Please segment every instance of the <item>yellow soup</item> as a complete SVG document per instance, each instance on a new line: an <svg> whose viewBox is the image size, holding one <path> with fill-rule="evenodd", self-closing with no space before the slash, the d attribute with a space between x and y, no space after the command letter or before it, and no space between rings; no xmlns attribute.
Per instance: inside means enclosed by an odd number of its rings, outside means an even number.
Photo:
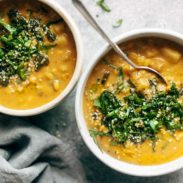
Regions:
<svg viewBox="0 0 183 183"><path fill-rule="evenodd" d="M44 53L49 60L49 63L45 65L38 70L31 70L31 67L27 68L26 78L21 79L16 76L11 77L7 86L0 86L0 105L10 108L15 109L31 109L45 104L49 102L58 96L66 87L71 79L74 72L75 67L76 63L76 48L72 33L66 23L62 20L49 25L46 23L57 20L61 17L55 12L50 8L36 1L28 0L17 0L16 3L13 1L6 0L1 2L0 3L0 11L4 22L9 24L8 12L12 9L18 11L21 17L22 15L27 21L33 17L39 22L43 23L48 26L49 30L54 34L55 38L49 42L45 37L42 42L45 44L41 49L44 49ZM35 27L32 34L37 30L36 25ZM46 32L47 30L44 26L43 30ZM12 68L18 72L16 67ZM30 43L34 45L34 40ZM30 63L27 61L25 64Z"/></svg>
<svg viewBox="0 0 183 183"><path fill-rule="evenodd" d="M122 67L125 82L130 79L136 87L136 90L140 92L147 97L151 98L151 91L149 83L149 80L155 78L154 74L141 70L135 70L119 57L114 51L110 51L94 68L87 82L84 94L83 108L85 117L89 130L93 130L104 133L109 131L108 130L102 120L102 114L94 105L94 100L100 96L103 91L107 90L113 93L118 81L118 71L113 67ZM148 139L140 143L134 143L128 139L125 143L113 143L114 138L110 136L102 136L98 135L96 138L97 142L101 149L108 153L112 156L120 160L135 164L146 165L160 164L168 162L180 157L183 155L183 131L181 130L170 131L163 127L162 127L156 135L156 142ZM125 43L120 46L136 64L152 67L158 71L164 76L168 83L168 87L160 82L157 86L157 90L160 92L165 92L170 89L171 83L175 83L178 88L183 87L183 76L182 72L183 64L183 49L181 46L164 39L152 38L143 38L130 41ZM118 99L122 99L130 93L129 89L125 87L115 94ZM112 65L106 64L106 60ZM182 102L182 96L178 101ZM104 77L104 72L108 76Z"/></svg>

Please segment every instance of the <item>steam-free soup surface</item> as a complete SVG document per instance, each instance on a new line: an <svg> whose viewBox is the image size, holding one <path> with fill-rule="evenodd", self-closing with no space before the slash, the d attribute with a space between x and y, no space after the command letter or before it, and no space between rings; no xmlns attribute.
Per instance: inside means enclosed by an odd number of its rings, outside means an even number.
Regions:
<svg viewBox="0 0 183 183"><path fill-rule="evenodd" d="M180 95L176 102L174 94L174 91L179 92L183 85L183 76L182 72L183 66L183 47L163 39L153 38L135 39L120 46L136 64L140 65L149 66L159 71L164 76L168 83L167 87L159 81L153 74L145 71L139 71L135 70L120 58L114 51L110 51L94 68L87 82L84 94L83 110L87 125L92 137L96 140L101 149L108 153L112 156L120 160L135 164L146 165L162 164L178 158L183 155L183 134L181 121L180 117L176 117L173 122L171 120L167 122L167 126L158 123L160 122L155 120L160 118L157 114L153 114L156 118L152 118L156 122L149 124L144 124L144 121L137 118L134 120L129 118L132 124L128 127L136 128L126 132L130 136L126 136L120 132L110 131L111 125L120 124L115 121L118 118L123 126L123 113L120 114L116 112L105 114L105 109L101 107L110 98L105 98L102 104L100 103L105 92L112 92L111 96L115 96L117 100L121 100L124 108L126 104L125 101L130 99L136 105L139 101L134 102L132 98L124 99L124 97L131 95L132 97L133 90L142 95L143 100L149 104L154 105L153 101L150 103L154 91L160 94L164 91L166 97L170 98L172 97L176 105L180 105L180 110L178 115L182 116L182 95ZM145 111L146 109L135 108L138 117L142 119L139 114L144 115L144 119L148 114L142 114L138 111ZM178 112L172 110L167 113L167 117ZM119 76L119 70L115 68L122 68L123 75ZM151 84L153 80L157 81L155 85ZM144 133L144 136L141 134L137 136L138 129L139 133ZM133 138L133 130L137 135ZM123 135L129 139L122 138ZM122 84L119 82L122 77ZM128 115L132 113L128 110ZM146 119L145 123L148 123L148 119ZM148 129L151 133L147 134ZM163 96L159 97L161 101ZM130 107L134 107L132 103ZM122 107L121 112L124 112ZM132 87L129 89L128 85ZM112 117L116 115L119 117ZM178 120L180 124L176 123ZM114 107L113 105L108 108ZM143 127L147 125L147 128ZM111 122L109 126L109 121Z"/></svg>
<svg viewBox="0 0 183 183"><path fill-rule="evenodd" d="M11 23L7 14L11 9L16 11L28 21L32 17L42 24L46 25L53 35L53 37L44 38L40 42L40 44L45 43L41 49L40 53L44 52L45 58L49 58L49 63L45 64L36 70L31 70L31 67L27 69L23 76L19 74L21 76L14 75L10 78L9 83L4 86L0 86L0 105L10 108L15 109L30 109L41 106L49 102L55 98L65 89L72 77L75 68L76 62L76 49L74 40L72 34L67 25L61 17L55 12L50 8L36 1L22 0L17 0L16 2L7 0L0 2L1 19L6 23ZM28 61L23 64L33 64ZM44 27L45 32L48 30ZM35 27L33 31L37 31ZM30 43L34 45L34 42Z"/></svg>

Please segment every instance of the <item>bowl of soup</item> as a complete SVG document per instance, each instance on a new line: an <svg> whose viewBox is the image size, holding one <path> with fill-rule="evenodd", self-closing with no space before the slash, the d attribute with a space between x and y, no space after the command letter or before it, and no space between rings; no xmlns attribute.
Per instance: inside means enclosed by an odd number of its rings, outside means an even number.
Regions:
<svg viewBox="0 0 183 183"><path fill-rule="evenodd" d="M86 144L93 153L103 162L110 167L120 172L137 176L156 176L170 173L183 167L183 92L183 76L182 72L183 64L183 36L178 33L170 31L157 29L145 29L141 30L136 30L122 35L114 40L129 57L132 60L138 65L151 67L160 72L167 81L167 86L153 74L143 70L136 70L129 65L106 44L91 61L89 66L82 76L78 86L76 97L76 116L79 129L82 136Z"/></svg>
<svg viewBox="0 0 183 183"><path fill-rule="evenodd" d="M13 0L2 0L0 3L1 18L0 16L0 96L0 112L11 115L22 116L26 116L38 114L46 111L52 108L64 99L74 87L80 75L82 64L82 54L83 56L82 44L79 31L73 20L63 8L54 1L36 0L37 1L25 0L17 0L15 4Z"/></svg>

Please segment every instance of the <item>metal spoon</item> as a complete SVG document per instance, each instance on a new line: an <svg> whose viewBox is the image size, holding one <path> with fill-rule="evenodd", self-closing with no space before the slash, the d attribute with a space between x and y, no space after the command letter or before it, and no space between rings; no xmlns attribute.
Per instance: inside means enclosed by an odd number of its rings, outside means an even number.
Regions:
<svg viewBox="0 0 183 183"><path fill-rule="evenodd" d="M155 74L161 79L163 83L167 84L167 83L164 77L157 71L149 67L144 66L140 66L136 65L133 61L129 59L127 55L122 51L118 45L111 40L108 36L102 29L94 19L84 5L80 0L72 0L72 1L75 6L85 18L95 29L110 45L116 52L121 57L130 65L134 68L140 70L146 70Z"/></svg>

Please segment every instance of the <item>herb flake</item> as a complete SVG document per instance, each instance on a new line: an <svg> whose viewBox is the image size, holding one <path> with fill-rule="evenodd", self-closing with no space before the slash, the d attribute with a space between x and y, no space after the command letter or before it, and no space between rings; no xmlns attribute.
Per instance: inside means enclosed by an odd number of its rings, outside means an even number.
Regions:
<svg viewBox="0 0 183 183"><path fill-rule="evenodd" d="M115 23L114 25L113 23L113 28L118 28L122 25L123 21L123 19L118 19Z"/></svg>
<svg viewBox="0 0 183 183"><path fill-rule="evenodd" d="M98 0L97 2L97 6L98 4L102 9L103 10L106 12L110 12L111 10L107 4L106 4L105 0Z"/></svg>

